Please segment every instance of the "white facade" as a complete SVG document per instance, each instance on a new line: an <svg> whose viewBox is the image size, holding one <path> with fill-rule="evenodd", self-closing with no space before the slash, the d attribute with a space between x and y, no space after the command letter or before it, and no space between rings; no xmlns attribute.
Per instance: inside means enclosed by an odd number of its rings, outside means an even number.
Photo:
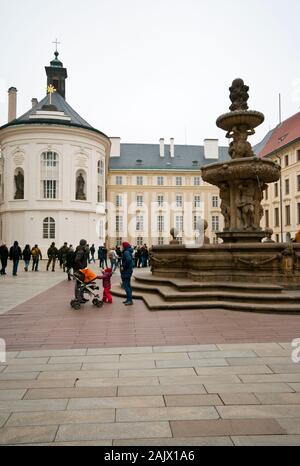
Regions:
<svg viewBox="0 0 300 466"><path fill-rule="evenodd" d="M44 255L50 244L54 241L57 246L62 246L65 241L76 246L83 237L90 244L100 245L105 241L105 224L106 220L105 209L105 182L110 149L110 141L102 134L92 130L81 128L56 124L22 124L9 126L0 130L0 147L1 151L0 170L0 239L10 247L16 239L21 246L38 244ZM55 199L45 198L45 187L42 183L45 176L42 160L44 153L57 154L55 168L56 172ZM14 200L16 190L14 177L19 170L24 174L24 200ZM81 173L85 181L85 188L86 200L76 200L76 178ZM46 219L51 219L51 230L46 228ZM55 223L55 232L53 232L53 219ZM98 174L100 166L102 172Z"/></svg>

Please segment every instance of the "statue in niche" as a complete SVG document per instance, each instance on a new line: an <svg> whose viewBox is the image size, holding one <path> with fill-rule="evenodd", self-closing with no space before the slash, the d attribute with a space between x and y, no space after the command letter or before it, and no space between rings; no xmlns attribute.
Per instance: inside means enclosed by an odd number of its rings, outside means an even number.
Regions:
<svg viewBox="0 0 300 466"><path fill-rule="evenodd" d="M235 79L232 84L232 85L229 90L230 90L230 99L232 103L230 107L231 112L232 111L241 110L245 110L245 112L249 108L247 104L249 97L248 90L249 92L249 86L245 85L243 80L241 79Z"/></svg>
<svg viewBox="0 0 300 466"><path fill-rule="evenodd" d="M239 185L239 189L240 197L237 207L239 212L239 217L241 221L244 230L256 230L255 219L255 194L257 187L253 180L249 180L243 185Z"/></svg>
<svg viewBox="0 0 300 466"><path fill-rule="evenodd" d="M23 173L19 170L17 175L14 176L15 182L16 190L14 198L16 200L20 200L24 199L24 177Z"/></svg>
<svg viewBox="0 0 300 466"><path fill-rule="evenodd" d="M86 201L85 186L85 181L83 176L82 173L80 173L76 181L76 200L82 200Z"/></svg>
<svg viewBox="0 0 300 466"><path fill-rule="evenodd" d="M224 218L225 223L224 230L229 230L231 225L231 221L230 202L230 191L229 187L227 183L222 183L220 186L220 197L222 202L221 203L221 211Z"/></svg>

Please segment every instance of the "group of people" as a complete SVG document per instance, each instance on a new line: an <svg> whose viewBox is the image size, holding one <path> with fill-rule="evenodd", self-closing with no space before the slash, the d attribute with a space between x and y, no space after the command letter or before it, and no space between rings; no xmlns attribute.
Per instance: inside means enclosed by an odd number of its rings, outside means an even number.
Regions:
<svg viewBox="0 0 300 466"><path fill-rule="evenodd" d="M15 241L12 247L8 249L5 243L2 243L0 247L0 254L1 266L0 275L6 275L6 270L8 263L9 258L13 263L13 276L17 276L18 269L20 260L24 260L24 271L28 272L30 264L32 258L32 271L38 271L39 262L42 258L42 254L37 244L32 248L27 244L22 252L22 250L17 241Z"/></svg>

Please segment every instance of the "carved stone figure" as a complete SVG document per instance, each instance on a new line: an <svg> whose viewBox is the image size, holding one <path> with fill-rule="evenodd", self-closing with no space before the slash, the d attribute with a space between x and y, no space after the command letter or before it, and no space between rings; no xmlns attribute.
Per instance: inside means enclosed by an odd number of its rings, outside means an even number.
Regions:
<svg viewBox="0 0 300 466"><path fill-rule="evenodd" d="M230 201L230 189L228 184L223 182L220 186L220 197L222 202L221 203L221 211L224 218L225 226L224 225L224 230L229 230L231 226L231 222Z"/></svg>
<svg viewBox="0 0 300 466"><path fill-rule="evenodd" d="M85 181L83 177L82 173L80 173L76 181L76 200L86 200L85 187Z"/></svg>
<svg viewBox="0 0 300 466"><path fill-rule="evenodd" d="M255 230L257 226L255 224L255 202L254 200L256 188L255 184L253 180L249 180L243 185L239 185L240 197L240 201L238 204L238 209L241 215L241 219L244 230Z"/></svg>
<svg viewBox="0 0 300 466"><path fill-rule="evenodd" d="M255 207L255 224L259 229L261 221L264 215L264 210L261 204L261 203L263 199L263 193L268 187L267 183L257 187L255 191L254 199Z"/></svg>
<svg viewBox="0 0 300 466"><path fill-rule="evenodd" d="M24 199L24 176L22 172L20 170L17 175L14 177L15 181L16 191L14 198L14 199L19 200Z"/></svg>
<svg viewBox="0 0 300 466"><path fill-rule="evenodd" d="M250 130L244 125L240 126L234 126L231 131L227 132L226 137L230 139L234 138L229 147L229 154L232 159L235 159L247 157L254 157L254 153L251 145L247 140L248 136L255 134L254 129Z"/></svg>
<svg viewBox="0 0 300 466"><path fill-rule="evenodd" d="M173 239L170 241L170 245L178 245L180 244L177 238L178 234L178 231L174 228L173 227L170 231L170 233Z"/></svg>
<svg viewBox="0 0 300 466"><path fill-rule="evenodd" d="M276 241L272 240L273 230L268 228L267 230L266 228L266 235L267 233L266 241L265 239L264 243L274 244L275 242Z"/></svg>
<svg viewBox="0 0 300 466"><path fill-rule="evenodd" d="M229 90L230 90L230 99L232 103L233 104L229 107L231 111L242 110L248 110L249 106L248 108L247 102L249 98L249 93L248 95L249 87L245 85L243 80L241 79L235 79L232 84L232 85Z"/></svg>

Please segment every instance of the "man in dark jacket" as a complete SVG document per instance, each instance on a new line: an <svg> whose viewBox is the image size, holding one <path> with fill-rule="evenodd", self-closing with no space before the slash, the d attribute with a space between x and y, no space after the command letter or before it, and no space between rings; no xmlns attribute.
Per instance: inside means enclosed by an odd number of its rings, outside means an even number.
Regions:
<svg viewBox="0 0 300 466"><path fill-rule="evenodd" d="M133 305L132 294L131 279L133 272L133 250L130 244L124 241L123 246L122 264L121 271L121 276L124 289L126 293L126 301L124 302L125 306L129 306Z"/></svg>
<svg viewBox="0 0 300 466"><path fill-rule="evenodd" d="M100 268L104 268L104 264L106 268L108 267L107 262L107 257L108 251L106 247L106 246L105 242L104 245L99 247L98 252L98 258L100 262Z"/></svg>
<svg viewBox="0 0 300 466"><path fill-rule="evenodd" d="M10 248L9 257L13 262L13 276L17 276L17 272L19 263L19 260L22 259L22 252L17 241L15 241L13 246Z"/></svg>
<svg viewBox="0 0 300 466"><path fill-rule="evenodd" d="M49 268L52 262L52 272L55 272L55 266L56 260L58 256L58 250L55 246L55 243L53 242L48 250L47 255L48 253L48 258L47 271L49 271Z"/></svg>
<svg viewBox="0 0 300 466"><path fill-rule="evenodd" d="M73 268L75 276L76 276L81 279L83 279L79 271L83 269L87 268L88 261L89 255L89 250L87 246L87 241L85 240L81 240L79 245L76 249L75 253L74 266ZM80 293L80 288L81 284L76 280L75 285L75 296L81 303L85 303L89 300L84 299L83 292L82 290Z"/></svg>
<svg viewBox="0 0 300 466"><path fill-rule="evenodd" d="M1 269L0 274L2 275L6 275L5 268L6 270L9 254L9 252L7 247L5 243L1 243L3 244L0 247L0 251Z"/></svg>

